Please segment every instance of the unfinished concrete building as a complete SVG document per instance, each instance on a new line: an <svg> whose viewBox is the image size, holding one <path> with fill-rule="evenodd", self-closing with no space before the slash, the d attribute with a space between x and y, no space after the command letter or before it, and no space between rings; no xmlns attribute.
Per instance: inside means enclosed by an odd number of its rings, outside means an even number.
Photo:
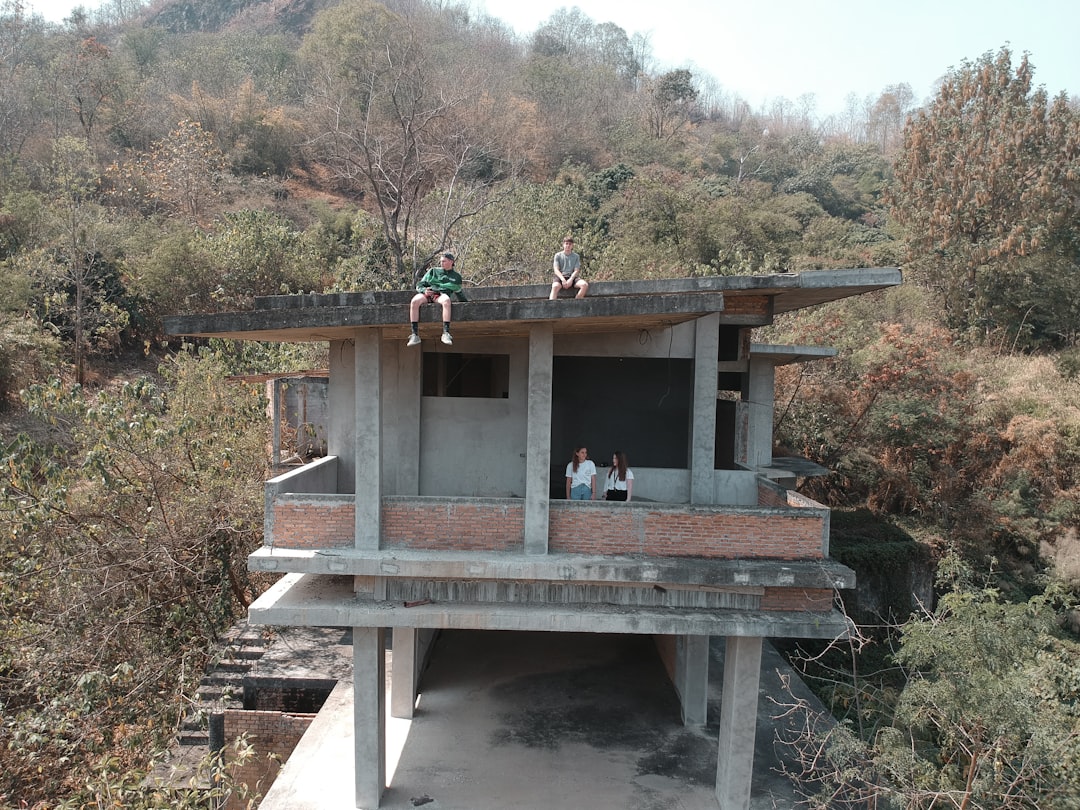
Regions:
<svg viewBox="0 0 1080 810"><path fill-rule="evenodd" d="M760 276L594 283L585 299L546 301L548 286L469 288L469 302L453 304L453 346L440 344L437 306L422 311L421 346L406 347L408 292L283 296L258 299L252 312L174 317L165 323L170 334L247 340L329 342L328 455L266 482L265 545L249 557L250 568L284 575L249 609L252 623L352 628L356 808L378 808L385 785L385 646L388 627L393 629L391 712L409 717L415 704L421 660L432 634L444 628L638 634L654 637L682 707L684 724L705 724L709 637L726 637L715 792L722 810L749 808L761 645L765 638L835 638L849 631L844 617L834 609L834 592L854 587L853 571L829 559L829 509L793 491L799 476L824 472L801 459L773 457L774 369L832 355L826 347L765 345L751 341L752 330L785 313L900 284L898 269L877 268ZM623 448L636 475L632 503L564 501L564 469L575 443L585 443L600 461Z"/></svg>

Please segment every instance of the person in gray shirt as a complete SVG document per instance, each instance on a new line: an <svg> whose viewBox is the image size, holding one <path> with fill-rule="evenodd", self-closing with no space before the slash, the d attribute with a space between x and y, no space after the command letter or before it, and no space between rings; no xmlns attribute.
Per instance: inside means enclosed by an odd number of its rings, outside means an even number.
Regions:
<svg viewBox="0 0 1080 810"><path fill-rule="evenodd" d="M553 262L553 270L555 278L552 283L549 300L556 300L563 289L576 289L576 298L580 299L586 295L589 285L581 276L581 263L579 254L574 251L574 239L568 236L563 241L563 249L554 255Z"/></svg>

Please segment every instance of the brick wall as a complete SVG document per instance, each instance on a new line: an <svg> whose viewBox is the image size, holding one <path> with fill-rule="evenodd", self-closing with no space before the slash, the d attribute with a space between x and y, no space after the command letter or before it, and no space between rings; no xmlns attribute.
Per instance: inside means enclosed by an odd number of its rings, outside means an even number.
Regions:
<svg viewBox="0 0 1080 810"><path fill-rule="evenodd" d="M815 559L823 558L827 510L787 506L790 493L776 508L763 510L668 505L652 508L552 501L549 514L549 552L556 553L726 558ZM384 499L382 547L503 552L522 552L524 541L524 502L510 499L418 499L392 496ZM352 546L354 510L352 504L294 496L275 500L273 544L285 548L330 548ZM817 505L803 498L809 508Z"/></svg>
<svg viewBox="0 0 1080 810"><path fill-rule="evenodd" d="M382 504L382 548L447 549L468 551L485 550L504 552L524 552L524 504L520 501L435 500L419 503L410 499L386 498Z"/></svg>
<svg viewBox="0 0 1080 810"><path fill-rule="evenodd" d="M272 502L273 516L273 543L278 546L293 549L316 549L350 547L354 546L355 526L355 507L351 496L331 498L314 498L304 495L288 494L275 497Z"/></svg>
<svg viewBox="0 0 1080 810"><path fill-rule="evenodd" d="M616 509L583 507L564 503L552 503L550 515L549 551L555 553L575 553L605 555L643 554L652 556L726 558L813 559L822 558L824 517L820 512L769 512L729 509L718 511L707 508L683 507L666 507L662 509Z"/></svg>
<svg viewBox="0 0 1080 810"><path fill-rule="evenodd" d="M242 789L234 790L224 805L224 810L247 810L249 799L263 796L276 777L282 765L288 758L314 718L315 714L286 714L270 711L225 710L224 715L225 745L223 756L225 765L236 784L246 786L248 795L244 797ZM244 760L238 760L233 741L245 735L253 753Z"/></svg>
<svg viewBox="0 0 1080 810"><path fill-rule="evenodd" d="M758 505L765 507L783 507L788 505L787 491L782 487L772 482L766 481L758 478Z"/></svg>
<svg viewBox="0 0 1080 810"><path fill-rule="evenodd" d="M827 589L817 589L766 587L762 596L760 606L762 610L777 611L803 611L826 612L831 610L833 602L834 592Z"/></svg>

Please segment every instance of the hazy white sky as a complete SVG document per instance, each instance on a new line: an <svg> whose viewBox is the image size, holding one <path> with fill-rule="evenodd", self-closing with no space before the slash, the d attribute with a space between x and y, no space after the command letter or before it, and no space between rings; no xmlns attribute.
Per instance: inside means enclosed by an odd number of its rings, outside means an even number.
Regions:
<svg viewBox="0 0 1080 810"><path fill-rule="evenodd" d="M740 96L757 109L780 97L796 102L803 94L814 94L818 116L841 111L849 94L876 96L889 84L911 84L917 103L931 97L936 80L951 68L1008 44L1016 59L1026 50L1035 68L1035 80L1053 95L1062 90L1080 96L1080 2L1069 0L916 0L881 2L866 0L582 0L568 3L557 0L462 0L475 9L502 20L520 34L528 35L560 8L578 8L596 23L613 22L630 34L648 35L658 70L686 67L711 75L725 91ZM78 2L74 0L26 0L27 7L51 20L61 21ZM87 0L81 5L97 8L98 0Z"/></svg>
<svg viewBox="0 0 1080 810"><path fill-rule="evenodd" d="M472 7L504 21L521 34L530 34L557 9L577 7L596 23L613 22L630 34L648 34L659 69L694 67L713 76L725 91L741 96L756 109L779 96L794 101L804 94L815 94L819 116L840 111L848 94L877 96L889 84L908 83L918 103L932 96L936 81L951 68L1009 43L1016 62L1023 51L1029 51L1037 84L1043 84L1052 95L1062 90L1080 96L1080 2L1073 0L917 0L878 2L870 0L629 0L470 0Z"/></svg>

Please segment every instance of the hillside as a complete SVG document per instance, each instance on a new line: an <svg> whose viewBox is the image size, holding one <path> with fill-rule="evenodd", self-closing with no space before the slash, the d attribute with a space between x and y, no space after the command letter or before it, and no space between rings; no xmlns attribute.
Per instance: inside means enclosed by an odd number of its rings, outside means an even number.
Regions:
<svg viewBox="0 0 1080 810"><path fill-rule="evenodd" d="M890 528L922 544L911 554L943 564L935 592L939 607L904 628L870 628L889 677L851 679L836 687L834 711L852 711L860 773L880 772L898 751L927 752L919 767L964 794L957 761L979 774L1012 774L1032 801L1004 797L990 776L967 806L1067 806L1075 758L1077 539L1080 528L1080 155L1080 114L1066 99L1046 99L1029 64L1006 48L944 75L939 95L917 110L887 92L843 130L785 112L759 113L709 92L710 78L687 70L656 73L623 30L576 15L555 15L527 40L443 3L160 3L124 25L92 18L54 27L8 3L0 11L0 619L0 806L156 806L141 784L150 753L168 746L211 642L266 584L246 572L246 555L261 539L267 427L260 391L227 378L324 366L325 346L182 344L161 333L166 314L247 309L257 294L409 288L440 251L454 249L467 286L546 282L562 236L573 233L589 280L759 274L845 267L903 266L902 288L795 319L782 318L754 340L837 347L833 360L784 368L777 378L777 441L834 471L803 486L811 497L868 518L843 539L870 576L888 579L890 559L872 554ZM942 746L958 738L1017 757L993 763ZM930 687L959 681L956 672L972 673L971 696L943 695ZM1061 756L1047 756L1037 729L1065 730ZM907 729L895 748L873 749L883 728ZM905 783L911 807L932 802ZM1037 763L1019 775L1007 770L1014 762Z"/></svg>

